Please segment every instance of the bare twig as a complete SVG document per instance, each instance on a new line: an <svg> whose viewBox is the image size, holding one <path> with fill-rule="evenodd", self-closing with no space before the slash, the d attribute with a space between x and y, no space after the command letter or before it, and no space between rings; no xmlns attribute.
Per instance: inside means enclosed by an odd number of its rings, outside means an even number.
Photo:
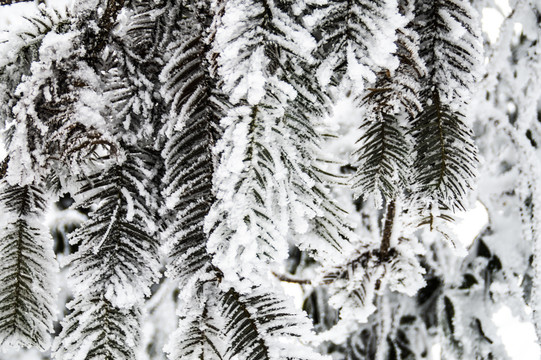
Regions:
<svg viewBox="0 0 541 360"><path fill-rule="evenodd" d="M311 280L307 279L299 279L294 277L290 275L284 274L278 274L274 272L273 271L273 275L277 277L280 281L286 282L299 284L304 285L309 285L312 283Z"/></svg>
<svg viewBox="0 0 541 360"><path fill-rule="evenodd" d="M384 228L383 230L382 239L380 247L380 253L382 258L387 257L390 247L390 242L392 234L392 230L395 216L395 200L392 200L387 207L387 211Z"/></svg>

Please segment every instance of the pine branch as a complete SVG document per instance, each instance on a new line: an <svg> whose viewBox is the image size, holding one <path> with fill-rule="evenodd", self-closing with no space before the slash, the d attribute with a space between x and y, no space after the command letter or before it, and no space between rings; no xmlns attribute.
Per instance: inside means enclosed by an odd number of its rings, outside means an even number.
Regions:
<svg viewBox="0 0 541 360"><path fill-rule="evenodd" d="M126 29L127 36L121 40L125 43L124 51L138 61L140 67L144 63L150 62L154 68L153 75L158 75L163 64L154 64L155 61L164 55L159 52L166 49L168 38L171 27L176 26L166 18L179 19L179 14L184 10L184 6L180 6L175 2L168 3L168 2L151 3L145 2L136 2L133 6L134 12ZM169 27L163 26L169 23ZM148 75L146 71L142 73Z"/></svg>
<svg viewBox="0 0 541 360"><path fill-rule="evenodd" d="M396 63L391 54L394 48L395 31L401 20L397 15L396 1L379 0L373 1L360 0L352 1L314 1L314 17L317 21L313 29L315 34L320 34L315 54L319 63L318 76L320 84L325 88L329 83L336 86L346 80L347 90L353 90L356 95L361 94L366 84L375 81L375 72L383 69L394 70ZM381 49L389 49L389 54L382 53ZM376 52L381 55L377 57L370 56Z"/></svg>
<svg viewBox="0 0 541 360"><path fill-rule="evenodd" d="M2 229L0 233L0 280L3 284L0 290L0 344L3 349L35 346L42 351L48 348L56 312L55 307L56 286L53 274L58 271L52 248L53 244L49 231L42 223L42 218L46 205L46 197L40 187L33 185L18 186L9 184L4 180L0 181L0 201L3 209L2 222Z"/></svg>
<svg viewBox="0 0 541 360"><path fill-rule="evenodd" d="M338 175L332 173L325 169L327 158L326 154L322 154L321 148L323 141L320 131L316 130L320 120L330 111L327 107L329 100L325 94L320 90L313 76L316 69L311 63L300 56L291 56L286 58L282 80L295 88L296 97L288 101L284 116L282 120L284 127L282 131L284 144L281 153L281 159L288 170L290 186L292 194L290 199L296 199L290 208L291 214L303 209L308 227L307 232L298 224L292 215L292 228L297 234L295 242L300 248L310 250L315 258L324 263L335 260L348 251L349 243L354 241L355 235L351 226L345 219L346 213L334 200L328 188L329 185L336 185L341 180ZM314 235L324 241L314 241Z"/></svg>
<svg viewBox="0 0 541 360"><path fill-rule="evenodd" d="M113 38L104 49L104 63L95 63L103 77L99 82L105 86L104 101L107 105L107 120L103 127L112 135L118 145L118 156L103 163L105 169L100 174L91 174L79 180L80 191L76 195L80 206L95 208L89 219L71 235L70 243L78 245L78 252L69 256L69 281L73 287L75 299L71 304L73 312L63 323L63 330L55 345L56 358L70 357L73 353L81 357L115 359L134 359L134 349L138 346L141 308L145 298L151 294L150 288L160 278L159 243L159 181L161 160L155 151L164 143L155 139L160 124L162 103L156 93L159 85L157 67L159 60L154 58L154 53L145 53L148 58L143 62L139 56L148 50L138 47L130 48L131 40L137 36L138 12L157 14L151 21L153 26L160 22L161 9L155 4L143 4L136 9L127 26L131 36L124 39ZM112 13L118 12L121 3L110 3ZM143 34L146 28L142 26L139 30Z"/></svg>
<svg viewBox="0 0 541 360"><path fill-rule="evenodd" d="M220 331L216 328L212 329L209 325L211 321L208 317L208 309L205 307L200 317L193 316L193 313L187 316L194 320L182 322L183 328L178 328L184 330L184 332L178 343L176 345L180 351L171 356L172 359L188 359L223 360L224 358L215 344L211 334Z"/></svg>
<svg viewBox="0 0 541 360"><path fill-rule="evenodd" d="M387 263L393 261L396 255L394 251L387 253L387 257L384 259L378 250L366 250L357 252L347 263L336 266L325 273L322 279L322 283L330 285L331 301L332 306L341 311L341 318L351 322L359 321L364 323L368 317L376 309L373 303L375 298L376 292L380 289L382 279L386 275L387 267Z"/></svg>
<svg viewBox="0 0 541 360"><path fill-rule="evenodd" d="M97 57L100 52L104 49L107 44L109 40L110 35L116 23L117 16L124 6L125 0L107 0L106 4L105 9L102 14L98 21L97 25L99 29L97 33L93 39L93 43L89 49L87 56L91 59Z"/></svg>
<svg viewBox="0 0 541 360"><path fill-rule="evenodd" d="M224 15L221 19L223 23L216 36L215 51L221 55L219 60L220 68L219 72L224 82L223 90L230 96L231 103L236 104L244 100L251 105L257 105L266 93L269 85L275 87L277 83L261 81L283 73L284 56L310 58L307 47L313 45L307 42L310 38L305 29L299 25L297 20L292 17L290 3L271 0L251 0L247 2L238 0L227 1ZM242 52L237 56L233 56L224 50L229 46L241 46ZM290 89L276 88L280 92L291 98ZM228 12L232 12L236 15L232 18Z"/></svg>
<svg viewBox="0 0 541 360"><path fill-rule="evenodd" d="M75 58L70 58L60 62L54 61L51 65L54 70L52 78L45 80L43 86L51 94L51 100L42 102L38 99L35 107L40 117L39 121L46 123L49 128L43 150L48 162L59 162L61 167L69 169L73 175L78 175L79 171L84 172L83 168L96 162L102 158L116 155L118 150L118 144L108 133L104 125L104 120L101 115L104 108L89 100L90 95L95 99L101 99L101 89L96 88L97 79L93 76L81 76L81 74L93 74L92 68ZM93 118L89 121L88 113L93 113Z"/></svg>
<svg viewBox="0 0 541 360"><path fill-rule="evenodd" d="M423 276L426 272L420 265L418 252L410 239L400 238L391 245L393 227L398 220L396 216L396 202L388 203L386 218L382 234L380 249L366 246L355 251L349 260L326 271L321 279L321 283L329 286L330 303L334 308L339 309L341 319L336 326L343 329L353 329L352 324L356 322L364 323L376 309L375 301L378 294L385 294L386 287L393 291L397 291L412 296L425 285Z"/></svg>
<svg viewBox="0 0 541 360"><path fill-rule="evenodd" d="M477 15L469 3L463 0L451 2L437 0L431 5L421 2L417 2L415 22L415 29L420 36L420 54L428 68L421 94L423 106L423 110L412 123L417 156L414 166L415 170L414 181L422 197L428 198L428 203L433 202L435 207L448 208L452 211L464 208L464 200L475 179L477 162L477 151L472 138L472 132L466 124L461 113L468 102L474 85L477 79L482 57L479 26L476 21Z"/></svg>
<svg viewBox="0 0 541 360"><path fill-rule="evenodd" d="M68 258L71 264L69 275L76 288L76 293L83 296L94 293L105 293L107 298L113 305L121 307L127 305L140 303L144 297L150 295L150 286L159 279L159 271L157 229L152 211L150 186L154 186L146 176L145 170L152 167L153 158L149 154L133 152L128 154L124 164L112 166L105 174L97 174L88 178L77 197L85 199L79 206L88 207L99 202L96 210L91 214L90 219L74 232L70 239L70 243L79 245L79 251Z"/></svg>
<svg viewBox="0 0 541 360"><path fill-rule="evenodd" d="M7 116L6 129L6 145L11 160L16 166L11 167L14 171L8 170L7 177L10 182L18 182L22 185L26 182L41 181L50 176L56 176L63 185L74 182L72 176L87 175L93 171L93 166L103 158L116 154L117 144L106 131L103 116L103 105L98 76L90 66L83 60L79 51L75 49L82 37L79 30L74 30L74 20L62 18L59 13L42 9L39 17L28 19L36 30L23 36L25 45L19 49L13 63L6 67L6 75L11 78L8 83L15 93L7 100L7 109L3 109ZM49 37L56 37L65 47L62 51L58 51L58 41L49 43L43 41ZM12 73L11 69L16 66L21 68Z"/></svg>
<svg viewBox="0 0 541 360"><path fill-rule="evenodd" d="M214 254L214 262L224 273L226 277L250 279L249 273L260 271L252 265L254 254L257 261L266 265L286 259L288 250L287 237L291 236L301 248L311 251L322 261L332 261L334 255L339 256L347 245L347 241L354 236L343 220L344 212L330 199L329 192L325 185L328 175L318 162L320 135L315 130L317 119L325 113L325 101L320 91L311 91L316 89L310 75L311 56L307 49L309 35L293 15L291 2L260 1L228 2L223 18L224 25L216 34L216 51L221 51L219 74L224 78L224 88L233 104L237 104L222 121L225 133L216 146L221 153L221 162L216 172L215 184L217 200L210 213L208 222L211 233L208 249ZM241 48L239 56L230 57L225 48ZM239 269L230 262L235 257L243 268ZM247 236L257 239L252 243L245 242ZM241 17L233 19L231 13Z"/></svg>
<svg viewBox="0 0 541 360"><path fill-rule="evenodd" d="M416 141L415 148L417 155L414 165L416 171L414 180L418 187L419 194L436 202L436 206L449 208L453 211L457 209L464 209L463 201L472 185L476 173L477 157L477 150L472 139L473 134L464 122L463 117L460 113L454 112L447 106L441 103L439 98L435 97L432 104L427 106L412 123L413 129L413 135Z"/></svg>
<svg viewBox="0 0 541 360"><path fill-rule="evenodd" d="M482 46L478 16L469 1L463 0L451 1L437 0L431 3L416 1L414 28L420 37L420 55L427 67L427 74L424 87L423 102L430 101L432 97L437 96L443 104L452 106L453 110L460 109L468 102L474 85L479 77L479 70L483 60L482 53Z"/></svg>
<svg viewBox="0 0 541 360"><path fill-rule="evenodd" d="M360 127L366 131L359 140L361 144L353 154L356 158L354 163L357 170L351 180L356 193L366 198L372 194L377 207L381 206L382 201L392 199L400 194L407 183L407 176L410 165L408 158L411 152L405 129L400 125L396 117L383 112L376 112L371 119L367 119Z"/></svg>
<svg viewBox="0 0 541 360"><path fill-rule="evenodd" d="M403 120L404 117L409 118L416 116L421 109L419 95L422 77L425 73L424 62L419 58L418 51L419 40L416 33L412 31L413 10L411 4L400 3L400 11L405 20L405 24L397 29L396 34L397 38L396 43L397 49L394 54L399 61L399 66L392 74L387 70L379 73L374 88L370 88L368 93L362 100L365 110L365 119L360 128L365 131L358 141L359 145L353 154L354 158L353 165L357 170L352 179L352 186L357 196L363 195L366 200L371 196L379 208L384 201L389 201L402 194L410 185L410 175L412 164L409 160L411 158L413 145L409 136L407 127Z"/></svg>
<svg viewBox="0 0 541 360"><path fill-rule="evenodd" d="M214 171L214 160L213 149L220 132L218 123L223 114L220 96L217 90L216 81L211 77L207 58L210 53L210 48L205 41L205 31L196 16L203 17L209 9L204 8L195 13L196 8L184 11L185 20L181 23L183 30L192 29L190 36L179 46L175 43L170 46L175 51L159 77L163 82L162 93L170 110L164 130L167 138L163 152L166 170L163 182L165 187L162 192L168 212L172 211L172 220L168 223L164 236L168 240L166 246L171 262L168 266L168 275L177 279L184 285L195 273L210 265L211 258L207 251L207 234L204 229L204 222L215 200L212 190L212 182Z"/></svg>
<svg viewBox="0 0 541 360"><path fill-rule="evenodd" d="M150 295L150 287L160 278L158 252L157 227L154 221L151 193L153 185L148 177L149 169L153 167L154 160L149 154L140 152L128 152L124 164L111 166L106 173L92 175L85 182L77 196L84 199L80 206L89 207L97 203L97 207L88 220L70 236L70 243L79 246L78 252L69 256L70 267L68 274L75 298L71 305L74 311L63 323L63 331L55 344L55 357L70 356L75 348L89 358L126 359L133 359L133 348L137 345L140 307L145 297Z"/></svg>
<svg viewBox="0 0 541 360"><path fill-rule="evenodd" d="M184 6L174 2L136 2L130 3L131 13L124 30L126 36L113 35L113 39L104 52L108 56L103 60L105 83L105 94L108 100L111 111L109 118L113 132L127 145L151 151L162 151L166 138L159 133L164 130L165 115L168 107L167 100L160 94L162 86L160 75L172 55L172 50L167 48L177 42L172 35L182 39L185 34L174 33L180 25L176 20L180 19L185 10ZM161 161L155 165L158 172L163 173L163 164ZM162 179L156 179L158 184Z"/></svg>
<svg viewBox="0 0 541 360"><path fill-rule="evenodd" d="M206 280L198 283L191 289L184 288L181 292L180 297L189 301L183 301L179 310L179 325L165 349L171 360L220 360L229 359L225 355L225 346L223 330L223 321L221 318L221 307L219 303L220 295L218 278L210 278Z"/></svg>
<svg viewBox="0 0 541 360"><path fill-rule="evenodd" d="M265 116L268 109L261 113L258 106L240 108L224 121L232 124L224 130L224 136L217 145L219 149L224 149L222 164L225 168L218 167L217 201L209 213L210 235L207 247L214 257L214 263L227 275L237 277L246 275L257 270L251 264L254 260L253 255L259 261L266 263L286 258L288 249L284 236L285 229L279 229L276 222L271 221L274 216L274 204L279 203L279 198L275 167L280 161L272 146L272 138L265 136ZM253 234L253 246L257 249L255 254L245 252L246 244L241 241L248 232ZM228 164L228 159L236 153L242 157L242 165ZM231 256L238 258L239 264L231 264ZM242 166L233 173L233 166L238 167ZM286 186L281 178L278 182ZM238 265L247 268L239 270ZM243 141L238 143L238 138Z"/></svg>
<svg viewBox="0 0 541 360"><path fill-rule="evenodd" d="M99 294L83 299L75 299L67 305L72 311L63 321L63 329L53 345L54 358L65 360L85 359L130 360L135 359L135 348L139 341L140 335L140 320L141 316L139 308L119 308Z"/></svg>
<svg viewBox="0 0 541 360"><path fill-rule="evenodd" d="M307 347L297 343L296 339L305 339L309 334L308 330L311 326L308 319L296 311L276 294L271 294L255 287L249 295L242 295L233 289L230 289L222 295L220 302L223 310L222 315L225 322L225 332L229 346L226 352L228 358L239 357L246 360L283 360L323 359Z"/></svg>

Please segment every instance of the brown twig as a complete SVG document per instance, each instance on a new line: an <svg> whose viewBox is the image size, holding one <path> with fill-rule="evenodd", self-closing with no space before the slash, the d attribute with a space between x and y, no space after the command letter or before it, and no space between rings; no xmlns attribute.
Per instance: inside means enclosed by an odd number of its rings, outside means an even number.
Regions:
<svg viewBox="0 0 541 360"><path fill-rule="evenodd" d="M307 279L300 279L284 274L278 274L274 272L272 272L274 276L278 278L278 280L285 282L294 283L304 285L308 285L312 284L311 280Z"/></svg>
<svg viewBox="0 0 541 360"><path fill-rule="evenodd" d="M392 234L392 230L395 216L395 200L392 200L387 207L387 211L384 228L383 230L382 239L380 247L380 253L382 258L386 258L389 252L390 246L390 242Z"/></svg>

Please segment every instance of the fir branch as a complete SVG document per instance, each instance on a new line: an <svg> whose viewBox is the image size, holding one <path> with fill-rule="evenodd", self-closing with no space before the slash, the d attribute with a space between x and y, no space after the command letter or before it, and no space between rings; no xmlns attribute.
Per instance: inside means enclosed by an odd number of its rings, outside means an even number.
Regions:
<svg viewBox="0 0 541 360"><path fill-rule="evenodd" d="M482 59L482 47L478 15L469 2L465 0L450 1L436 0L431 3L416 1L414 28L420 37L420 55L427 67L427 74L423 91L423 103L430 101L436 95L442 103L453 107L453 110L459 109L468 103L474 85L479 77L479 71Z"/></svg>
<svg viewBox="0 0 541 360"><path fill-rule="evenodd" d="M171 21L166 19L179 19L179 14L184 10L184 6L180 6L175 2L158 2L154 3L142 2L136 2L133 6L134 12L129 22L125 31L128 36L122 40L126 46L124 51L140 63L151 63L147 65L157 66L155 71L153 71L153 75L157 75L164 64L152 64L163 55L158 52L165 49L167 45L166 41L169 40L168 34L174 26ZM169 24L169 27L164 27L164 24Z"/></svg>
<svg viewBox="0 0 541 360"><path fill-rule="evenodd" d="M313 1L314 12L312 16L318 20L313 29L314 33L319 35L318 43L315 52L315 56L318 60L318 80L323 87L327 87L328 84L336 86L346 81L347 91L353 91L355 95L361 94L366 84L375 81L375 73L383 69L394 70L396 64L391 53L394 47L395 31L402 21L397 15L396 1L379 0L373 1L359 0L353 1L341 0L339 1ZM380 49L388 49L389 53L380 55L376 60L369 55L377 51L376 47Z"/></svg>
<svg viewBox="0 0 541 360"><path fill-rule="evenodd" d="M190 286L184 287L181 291L180 298L188 301L182 301L179 310L179 322L178 327L166 346L165 351L168 353L171 360L224 360L229 358L225 356L225 348L223 324L221 317L221 307L220 303L221 293L219 289L219 277L214 277L210 276L207 280L197 281Z"/></svg>
<svg viewBox="0 0 541 360"><path fill-rule="evenodd" d="M387 70L379 72L374 88L370 88L368 93L362 99L362 104L365 108L365 118L361 126L364 132L358 141L359 145L353 154L354 158L353 165L357 170L351 179L353 188L357 196L362 195L365 199L372 197L377 207L403 194L410 184L411 160L413 143L408 135L407 124L403 122L403 117L410 118L416 116L421 109L420 96L421 80L425 72L424 62L419 58L418 51L419 40L418 36L412 29L413 11L412 4L400 3L400 14L405 17L404 25L397 28L396 33L397 38L396 45L397 49L394 54L399 61L397 69L393 73Z"/></svg>
<svg viewBox="0 0 541 360"><path fill-rule="evenodd" d="M414 182L419 189L418 193L436 207L448 208L452 211L464 208L464 200L475 179L477 163L477 151L472 138L472 130L465 124L463 112L478 76L482 57L479 26L475 21L477 15L469 2L462 0L450 2L437 0L432 4L417 2L414 24L414 28L420 36L420 54L428 68L421 94L423 110L412 123L416 154Z"/></svg>
<svg viewBox="0 0 541 360"><path fill-rule="evenodd" d="M54 259L53 244L50 233L42 223L41 219L45 210L47 200L40 186L30 185L20 186L8 184L4 179L0 181L0 202L3 208L2 227L0 234L0 280L3 284L0 290L0 344L3 349L35 346L42 351L48 348L50 335L52 330L56 312L55 308L56 286L54 279L54 274L58 269Z"/></svg>
<svg viewBox="0 0 541 360"><path fill-rule="evenodd" d="M68 258L71 264L69 272L71 280L76 286L76 294L86 298L86 294L99 293L107 293L106 297L113 305L121 307L139 303L150 294L150 286L159 279L159 272L157 228L152 212L152 206L147 198L151 194L147 188L153 184L146 179L145 168L152 167L152 157L145 153L133 152L128 154L124 164L112 166L105 174L92 175L85 181L78 196L84 199L80 206L89 207L99 201L98 207L84 224L74 232L70 239L70 243L79 245L79 251Z"/></svg>
<svg viewBox="0 0 541 360"><path fill-rule="evenodd" d="M396 222L396 202L389 203L382 235L380 249L365 246L356 250L349 260L324 272L320 283L329 286L330 302L334 308L339 309L341 321L335 326L351 329L354 322L366 322L368 318L376 309L376 296L384 294L387 286L391 290L413 295L425 285L423 277L425 271L420 265L417 252L412 244L412 240L401 238L390 246L394 223Z"/></svg>
<svg viewBox="0 0 541 360"><path fill-rule="evenodd" d="M436 202L436 206L452 210L459 209L464 209L463 201L475 178L477 161L477 150L472 139L472 132L464 122L463 117L460 113L453 112L449 107L441 103L439 98L435 97L432 104L427 106L412 123L413 129L413 135L416 141L414 150L418 153L413 166L416 171L414 179L419 188L418 194Z"/></svg>
<svg viewBox="0 0 541 360"><path fill-rule="evenodd" d="M114 360L131 360L135 358L135 348L139 341L140 335L140 322L141 314L139 308L119 308L115 306L101 295L95 294L87 299L75 299L67 305L72 311L63 321L63 329L53 345L54 359L71 360L80 359L95 360L101 359Z"/></svg>
<svg viewBox="0 0 541 360"><path fill-rule="evenodd" d="M405 135L406 131L399 123L394 115L376 112L372 119L367 119L360 128L366 130L359 140L362 145L352 154L355 158L354 165L358 169L352 178L352 185L355 190L356 194L362 194L366 199L369 195L373 196L377 207L381 206L382 200L389 200L397 196L402 192L407 181L407 176L410 165L408 158L411 151L409 142Z"/></svg>
<svg viewBox="0 0 541 360"><path fill-rule="evenodd" d="M248 259L254 251L258 262L269 264L283 260L287 255L287 238L291 233L299 246L314 253L318 260L330 261L347 247L347 241L354 236L343 220L344 212L331 200L326 184L327 176L325 170L318 161L321 137L316 130L317 119L325 113L325 99L310 76L312 59L307 49L309 35L294 16L292 3L255 0L247 2L238 1L228 2L222 19L225 25L216 34L216 51L221 51L219 74L224 78L224 89L230 97L230 103L239 105L229 111L223 120L224 134L216 146L221 153L221 163L216 172L215 185L217 200L207 219L211 233L208 249L214 254L214 262L227 276L249 278L248 274L259 270ZM231 47L241 49L241 55L231 58L225 49ZM231 257L237 258L243 269L228 270L231 266ZM258 240L249 245L244 239L247 235ZM240 20L229 15L241 16Z"/></svg>
<svg viewBox="0 0 541 360"><path fill-rule="evenodd" d="M63 330L55 344L55 356L62 359L66 356L85 356L89 358L132 359L134 349L138 341L140 309L145 297L150 296L150 288L160 277L159 269L157 229L152 212L154 208L150 198L152 183L147 177L154 160L148 153L133 151L127 154L124 163L110 167L104 174L95 174L84 180L78 197L85 199L81 206L90 207L96 203L97 207L88 220L70 236L70 243L79 246L78 251L68 257L70 267L68 272L69 282L73 288L75 299L70 305L74 311L63 323ZM79 350L83 355L77 355Z"/></svg>
<svg viewBox="0 0 541 360"><path fill-rule="evenodd" d="M309 334L308 330L311 326L308 319L292 308L280 295L269 293L260 288L254 288L249 295L242 295L232 288L222 294L220 302L222 309L222 316L225 322L224 329L228 345L226 353L228 358L240 357L247 360L304 360L321 359L323 358L307 347L298 343L296 339L306 340Z"/></svg>
<svg viewBox="0 0 541 360"><path fill-rule="evenodd" d="M160 75L163 85L161 91L170 110L163 131L167 139L162 155L165 160L165 170L163 195L167 209L163 210L172 213L172 218L168 223L164 236L167 240L166 248L171 261L168 267L168 275L177 279L184 285L195 274L210 264L211 258L207 251L207 234L204 229L205 218L215 200L212 190L212 182L214 171L214 160L213 149L220 132L218 122L223 115L221 95L217 89L216 82L211 76L207 59L211 49L205 42L203 25L199 21L209 9L204 8L195 13L195 9L187 8L181 23L183 29L192 29L191 35L180 44L174 43L169 46L174 52Z"/></svg>
<svg viewBox="0 0 541 360"><path fill-rule="evenodd" d="M212 325L212 320L209 316L209 310L206 304L200 314L190 314L186 315L186 319L181 320L181 325L178 329L183 332L175 345L175 350L171 351L171 359L189 359L220 360L225 359L215 343L216 339L213 339L220 330Z"/></svg>

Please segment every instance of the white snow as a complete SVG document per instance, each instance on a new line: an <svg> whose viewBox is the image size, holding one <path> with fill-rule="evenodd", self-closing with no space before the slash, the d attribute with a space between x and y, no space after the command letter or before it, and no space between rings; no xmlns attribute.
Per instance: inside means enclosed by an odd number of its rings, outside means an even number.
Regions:
<svg viewBox="0 0 541 360"><path fill-rule="evenodd" d="M217 252L216 261L226 270L224 283L237 284L243 292L250 292L251 282L239 283L239 275L259 274L261 264L268 265L266 260L261 261L255 260L263 245L254 240L264 232L273 233L280 242L275 254L278 262L287 257L287 238L291 233L290 225L298 235L309 233L311 229L311 220L320 214L294 199L296 194L288 194L283 188L291 175L281 163L277 163L273 172L263 174L266 180L272 179L271 190L264 194L266 203L277 203L275 208L261 206L262 211L275 217L275 226L257 220L258 216L246 209L254 207L254 197L250 197L249 191L257 187L253 181L241 187L238 195L227 191L244 173L249 166L245 160L248 139L250 108L237 108L223 123L230 127L226 140L220 144L222 150L230 151L223 166L218 172L218 197L224 201L221 209L231 214L226 223L224 233L231 231L235 233L225 240L222 235L210 238L209 250ZM251 105L259 104L265 96L268 86L273 86L284 94L283 99L293 99L296 94L294 89L283 84L265 74L266 60L262 53L264 48L260 47L246 61L233 68L223 68L227 89L231 91L231 99L234 104L244 99ZM503 305L494 317L505 346L513 358L523 360L538 359L540 354L532 324L519 321L508 307ZM479 200L474 208L459 215L462 219L451 225L465 249L469 247L488 221L488 211ZM30 16L35 10L34 3L23 3L1 8L0 16L0 63L9 51L2 42L8 35L2 29L10 30L27 26L21 15ZM497 0L498 8L486 8L482 10L482 26L493 44L497 42L501 25L511 10L507 1ZM376 77L363 58L350 46L347 53L348 65L348 74L360 93L366 83L373 82ZM142 300L141 289L129 286L123 287L118 286L128 275L119 270L115 285L109 285L107 296L120 306L130 306L134 303ZM45 37L41 55L49 59L61 59L70 54L70 35L51 34ZM103 119L95 114L94 109L98 108L102 98L93 98L93 92L82 92L82 105L77 116L88 118L88 123L103 125ZM347 121L349 127L362 116L362 111L351 104L351 100L342 98L339 102L336 127ZM389 55L394 49L391 43L381 44L376 40L372 52L374 62L382 66L386 64L392 69L396 60ZM272 134L274 130L270 126L275 118L269 117L261 120L267 122L264 132L270 137L263 140L263 145L268 146L274 162L281 156L272 146L279 142L286 147L287 134L282 138ZM303 54L307 53L314 45L312 39L299 32L288 46ZM448 14L441 14L451 29L449 36L458 43L465 33L465 28ZM334 144L334 153L349 153L356 136L356 131L351 131ZM237 57L247 43L239 42L224 47L221 55L224 61ZM283 283L284 290L295 297L295 306L298 310L302 301L302 293L299 285ZM134 200L126 188L122 188L121 192L127 203L126 219L132 222L135 212ZM318 78L325 87L329 82L333 64L331 60L318 69ZM233 10L227 12L223 22L233 28L247 15ZM23 164L31 163L28 152L23 152L20 157L21 167L12 172L20 176L13 183L30 173L32 169L25 169ZM510 226L506 233L510 238L517 229L514 223L504 219L517 215L513 213L501 213L502 222L494 226L501 227ZM514 261L513 244L509 243L496 248L496 252L508 253L510 258L502 259L503 264ZM532 19L523 25L519 23L513 25L516 31L525 31L530 34L536 31ZM459 89L455 79L441 75L456 94L463 95L468 92L463 89ZM224 43L239 34L234 30L218 33L218 39ZM29 351L9 358L29 360L39 358L37 352ZM371 303L354 315L363 320L374 310ZM413 293L413 288L420 286L419 277L411 277L412 283L401 290L407 293ZM440 358L441 346L436 343L432 349L433 358ZM84 219L71 212L66 212L69 220L79 222ZM112 221L104 236L94 249L97 253L111 229ZM404 266L412 266L407 272L418 276L416 265L405 262ZM144 332L147 340L156 329L147 325ZM300 177L309 189L314 184L313 179ZM24 125L17 128L21 139L26 137ZM167 201L170 207L176 204L175 193ZM55 7L71 2L55 0ZM280 344L276 344L275 353L281 353ZM91 79L94 74L82 74L84 78ZM219 218L222 214L214 212L211 217ZM248 273L236 273L240 267ZM151 107L150 101L147 97L145 106ZM487 184L497 186L495 182L487 180ZM406 257L414 257L415 253L408 253ZM284 109L278 109L274 115L279 114ZM395 285L391 284L391 289L400 289ZM291 153L292 159L296 159L296 153ZM158 313L156 322L162 319ZM287 24L279 23L283 29ZM21 116L27 115L21 109ZM6 154L0 153L0 160ZM456 95L448 95L449 100ZM516 106L509 102L508 107ZM338 303L343 299L335 298ZM333 336L340 335L338 330Z"/></svg>
<svg viewBox="0 0 541 360"><path fill-rule="evenodd" d="M466 249L472 244L474 240L488 223L488 214L486 209L481 202L477 201L472 209L465 211L456 213L456 221L450 225L459 240Z"/></svg>
<svg viewBox="0 0 541 360"><path fill-rule="evenodd" d="M538 345L534 327L531 323L522 321L513 315L509 307L502 305L498 311L494 314L493 319L498 327L498 333L501 337L507 351L511 358L515 360L538 360L541 354L539 345Z"/></svg>

